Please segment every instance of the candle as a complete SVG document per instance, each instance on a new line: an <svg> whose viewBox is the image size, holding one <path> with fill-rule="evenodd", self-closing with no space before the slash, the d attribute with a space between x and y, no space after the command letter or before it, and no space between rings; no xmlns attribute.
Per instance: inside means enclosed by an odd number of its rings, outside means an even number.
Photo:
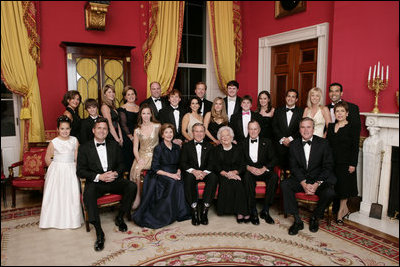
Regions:
<svg viewBox="0 0 400 267"><path fill-rule="evenodd" d="M374 69L373 78L374 80L376 76L376 65L374 65Z"/></svg>
<svg viewBox="0 0 400 267"><path fill-rule="evenodd" d="M388 81L389 73L389 66L387 65L386 77L386 81Z"/></svg>
<svg viewBox="0 0 400 267"><path fill-rule="evenodd" d="M370 65L368 77L368 81L370 81L371 75L371 67Z"/></svg>
<svg viewBox="0 0 400 267"><path fill-rule="evenodd" d="M384 76L384 68L382 64L381 78L383 82Z"/></svg>
<svg viewBox="0 0 400 267"><path fill-rule="evenodd" d="M380 77L380 62L378 61L377 73L377 77Z"/></svg>

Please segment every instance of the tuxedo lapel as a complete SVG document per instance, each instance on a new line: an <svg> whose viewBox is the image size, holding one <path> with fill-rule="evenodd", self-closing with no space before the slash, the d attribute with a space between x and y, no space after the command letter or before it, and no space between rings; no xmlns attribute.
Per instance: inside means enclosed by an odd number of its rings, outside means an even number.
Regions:
<svg viewBox="0 0 400 267"><path fill-rule="evenodd" d="M201 166L198 167L202 168L201 167L205 168L205 160L206 154L208 150L206 143L205 145L204 143L202 147L201 158Z"/></svg>
<svg viewBox="0 0 400 267"><path fill-rule="evenodd" d="M246 138L244 141L244 148L245 152L246 160L248 160L252 161L250 155L249 139L250 138Z"/></svg>
<svg viewBox="0 0 400 267"><path fill-rule="evenodd" d="M113 164L112 160L113 162L114 157L112 157L112 151L111 151L112 149L110 143L111 142L107 142L106 146L107 154L107 162L108 166L107 167L107 171L111 170L113 165L112 162Z"/></svg>
<svg viewBox="0 0 400 267"><path fill-rule="evenodd" d="M91 142L90 140L90 145L89 147L91 156L92 154L93 156L94 161L95 159L95 163L97 167L97 169L101 170L102 172L104 171L102 166L101 163L97 150L93 139Z"/></svg>
<svg viewBox="0 0 400 267"><path fill-rule="evenodd" d="M244 136L243 121L243 117L242 113L238 113L240 114L239 118L240 118L237 122L237 126L241 135L242 135L246 138L245 134Z"/></svg>
<svg viewBox="0 0 400 267"><path fill-rule="evenodd" d="M199 166L198 165L198 159L197 155L196 146L194 143L194 140L191 141L192 143L190 147L191 147L191 154L194 155L195 165ZM200 166L199 167L200 169Z"/></svg>
<svg viewBox="0 0 400 267"><path fill-rule="evenodd" d="M307 164L305 156L304 147L302 144L301 139L299 143L298 141L298 147L297 151L299 151L300 156L300 160L305 170L307 170ZM311 153L310 154L311 156Z"/></svg>

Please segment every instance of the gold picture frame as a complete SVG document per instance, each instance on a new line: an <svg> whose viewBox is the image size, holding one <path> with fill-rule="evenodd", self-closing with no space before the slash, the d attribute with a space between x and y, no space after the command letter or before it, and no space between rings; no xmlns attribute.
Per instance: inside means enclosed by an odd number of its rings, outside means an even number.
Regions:
<svg viewBox="0 0 400 267"><path fill-rule="evenodd" d="M275 18L281 18L290 15L298 13L306 10L306 1L275 1Z"/></svg>

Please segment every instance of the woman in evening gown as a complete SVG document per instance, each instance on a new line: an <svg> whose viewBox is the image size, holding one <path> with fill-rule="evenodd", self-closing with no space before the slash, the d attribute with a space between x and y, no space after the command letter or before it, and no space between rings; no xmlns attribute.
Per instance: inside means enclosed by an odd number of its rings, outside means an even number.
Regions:
<svg viewBox="0 0 400 267"><path fill-rule="evenodd" d="M192 129L193 125L197 123L203 123L203 119L199 112L200 110L200 104L201 100L197 96L190 98L190 111L183 116L182 121L182 134L185 138L188 141L193 140L193 136Z"/></svg>
<svg viewBox="0 0 400 267"><path fill-rule="evenodd" d="M107 83L102 90L102 105L100 111L101 115L108 120L109 130L108 134L107 139L116 141L122 148L123 142L122 131L119 122L120 120L118 112L115 105L115 87Z"/></svg>
<svg viewBox="0 0 400 267"><path fill-rule="evenodd" d="M257 103L257 107L256 112L257 112L261 115L261 119L260 124L261 128L260 137L265 138L269 138L267 139L273 140L273 138L272 121L275 109L271 104L271 100L270 93L267 91L261 91L258 96Z"/></svg>
<svg viewBox="0 0 400 267"><path fill-rule="evenodd" d="M181 172L178 168L179 164L180 147L172 142L174 135L174 125L166 123L161 126L160 133L163 140L155 147L152 162L151 169L146 176L143 187L143 194L141 204L132 217L133 221L139 226L155 229L168 225L176 221L181 221L190 219L190 208L185 199L184 188L184 184L181 176Z"/></svg>
<svg viewBox="0 0 400 267"><path fill-rule="evenodd" d="M71 131L70 135L76 137L80 143L81 119L78 112L78 108L81 102L81 96L78 90L69 90L64 96L62 102L62 103L66 108L66 109L63 114L67 116L71 121Z"/></svg>
<svg viewBox="0 0 400 267"><path fill-rule="evenodd" d="M141 174L142 170L148 170L150 169L153 156L153 152L154 148L158 145L159 141L159 130L161 125L155 121L155 118L151 108L148 104L143 104L140 108L137 128L134 130L134 134L133 151L135 158L130 171L130 180L136 183L138 189L140 189L141 179ZM132 209L136 210L140 203L140 190L138 190L133 205Z"/></svg>
<svg viewBox="0 0 400 267"><path fill-rule="evenodd" d="M224 99L220 97L216 97L213 102L212 107L210 112L207 112L204 118L204 124L206 131L206 135L207 139L215 145L221 144L217 137L218 130L222 127L228 125L229 120L226 111Z"/></svg>
<svg viewBox="0 0 400 267"><path fill-rule="evenodd" d="M308 93L307 106L304 111L303 117L308 117L314 119L314 135L324 138L326 137L326 130L328 125L331 121L330 113L328 108L322 104L322 90L317 87L311 88Z"/></svg>

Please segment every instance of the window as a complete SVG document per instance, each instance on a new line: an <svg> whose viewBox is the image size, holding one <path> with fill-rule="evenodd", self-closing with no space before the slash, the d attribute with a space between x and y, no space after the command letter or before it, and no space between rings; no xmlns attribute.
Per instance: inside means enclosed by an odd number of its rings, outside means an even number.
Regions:
<svg viewBox="0 0 400 267"><path fill-rule="evenodd" d="M181 91L183 100L188 99L194 95L195 84L200 81L206 82L207 86L207 93L208 99L212 100L211 96L215 96L214 90L219 91L218 85L215 76L212 54L207 14L207 6L206 1L185 1L185 11L180 54L176 79L173 87Z"/></svg>

